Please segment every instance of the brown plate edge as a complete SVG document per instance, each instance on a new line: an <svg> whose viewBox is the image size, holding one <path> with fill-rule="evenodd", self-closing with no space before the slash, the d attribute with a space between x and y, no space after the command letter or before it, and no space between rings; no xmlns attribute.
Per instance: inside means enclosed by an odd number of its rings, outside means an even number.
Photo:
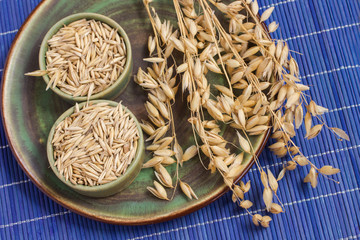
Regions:
<svg viewBox="0 0 360 240"><path fill-rule="evenodd" d="M18 31L9 50L7 58L4 67L2 79L0 96L1 104L1 117L8 142L10 148L15 157L16 160L22 169L33 183L46 195L60 205L79 215L98 221L110 224L125 225L142 225L153 224L167 221L187 215L204 207L215 201L229 191L229 188L224 184L219 194L198 204L184 210L165 215L161 215L157 217L149 218L145 220L128 220L130 219L123 220L110 217L104 217L86 213L76 208L71 207L67 203L60 200L54 195L46 191L38 181L31 175L23 164L16 150L13 146L9 135L4 116L4 103L3 99L4 93L4 82L5 84L7 70L10 59L17 41L22 32L32 17L45 1L46 0L42 0L29 15L24 22ZM256 152L256 156L258 157L265 147L270 135L270 128L264 135L260 146ZM240 176L233 182L237 182L245 176L256 161L253 157ZM262 25L267 29L266 24Z"/></svg>

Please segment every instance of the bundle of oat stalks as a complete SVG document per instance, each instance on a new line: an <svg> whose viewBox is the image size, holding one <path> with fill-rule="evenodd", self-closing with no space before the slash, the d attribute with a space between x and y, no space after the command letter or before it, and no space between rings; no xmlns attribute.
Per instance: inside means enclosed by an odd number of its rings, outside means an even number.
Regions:
<svg viewBox="0 0 360 240"><path fill-rule="evenodd" d="M213 172L217 171L222 175L225 183L233 192L233 201L246 210L252 206L252 202L244 199L244 195L250 188L250 182L237 184L233 181L238 177L243 169L242 162L245 153L252 155L255 159L264 188L263 199L267 211L273 213L283 212L283 207L277 196L278 183L286 172L300 166L310 165L310 171L304 180L316 188L318 175L332 175L340 171L330 166L317 167L308 160L292 140L296 130L304 123L306 130L306 138L311 139L317 136L324 127L341 138L349 140L347 134L341 129L329 127L321 116L327 109L318 105L303 92L310 88L302 84L298 76L298 66L285 41L271 39L269 34L278 28L277 22L271 22L266 30L263 23L270 17L274 7L267 9L259 17L257 1L247 0L234 1L228 5L212 0L173 0L178 22L176 29L168 20L161 21L155 10L149 6L150 0L143 0L153 29L154 37L149 37L148 45L150 57L143 60L153 64L145 70L140 68L135 81L148 92L148 100L145 105L148 113L149 121L143 121L142 128L150 136L147 140L153 142L146 149L153 152L153 158L144 164L144 167L153 167L158 181L154 181L155 188L148 187L149 191L160 199L170 200L165 188L175 188L179 184L184 194L190 198L197 198L192 188L178 177L179 166L196 155L208 157L210 162L207 168ZM270 130L276 142L268 147L279 157L289 154L290 159L276 178L269 169L265 172L261 167L248 136L264 134ZM188 120L194 131L196 144L183 151L176 138L172 109L179 88L186 97L191 116ZM231 153L230 145L220 134L219 123L224 123L237 130L238 143L237 147L243 151L239 154ZM208 71L223 75L227 81L227 85L214 85L207 80ZM253 223L268 228L271 217L257 214L252 215ZM176 175L172 178L164 166L177 163ZM183 57L181 62L173 63L173 52L180 52ZM222 13L227 20L225 24L219 21L215 13ZM210 91L212 85L217 89L217 93ZM313 118L318 123L314 125Z"/></svg>

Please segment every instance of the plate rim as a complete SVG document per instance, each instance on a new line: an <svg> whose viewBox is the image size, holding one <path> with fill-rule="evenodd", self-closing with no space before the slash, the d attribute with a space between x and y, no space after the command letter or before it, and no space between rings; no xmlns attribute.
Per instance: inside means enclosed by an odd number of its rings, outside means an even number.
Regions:
<svg viewBox="0 0 360 240"><path fill-rule="evenodd" d="M27 169L24 165L17 151L13 145L5 119L4 108L5 108L4 101L4 93L5 89L4 86L7 79L8 66L13 55L14 50L20 37L35 13L39 10L46 1L42 0L32 11L25 20L19 29L11 45L5 62L1 84L0 98L1 104L1 117L5 134L9 147L17 162L30 180L43 193L58 204L67 209L86 218L106 223L120 225L144 225L158 223L167 221L187 215L196 211L210 204L218 199L230 190L225 184L218 189L219 193L212 197L182 210L174 211L164 215L159 215L141 220L133 219L135 220L123 219L92 214L85 211L82 211L71 206L75 204L68 204L46 190ZM261 142L255 154L257 158L265 147L270 135L270 128L263 134ZM236 183L245 176L255 163L254 157L252 157L240 176L234 181Z"/></svg>

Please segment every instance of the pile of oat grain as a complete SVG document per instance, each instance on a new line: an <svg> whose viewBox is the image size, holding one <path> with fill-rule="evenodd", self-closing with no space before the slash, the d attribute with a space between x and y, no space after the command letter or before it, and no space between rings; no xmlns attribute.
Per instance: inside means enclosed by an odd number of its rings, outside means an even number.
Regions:
<svg viewBox="0 0 360 240"><path fill-rule="evenodd" d="M46 53L46 71L39 70L25 75L40 76L48 74L50 80L46 88L57 87L62 91L74 97L81 96L90 96L93 94L101 92L115 82L123 71L127 59L126 54L126 48L124 40L119 34L117 30L102 22L93 20L81 19L61 28L48 42L48 49Z"/></svg>
<svg viewBox="0 0 360 240"><path fill-rule="evenodd" d="M92 104L94 105L85 106L80 110L78 105L76 104L74 113L62 121L56 128L52 142L53 146L55 164L61 175L74 184L89 185L91 186L104 184L110 182L125 173L126 169L133 160L136 152L139 136L138 130L135 121L120 103L115 107L110 106L106 103Z"/></svg>

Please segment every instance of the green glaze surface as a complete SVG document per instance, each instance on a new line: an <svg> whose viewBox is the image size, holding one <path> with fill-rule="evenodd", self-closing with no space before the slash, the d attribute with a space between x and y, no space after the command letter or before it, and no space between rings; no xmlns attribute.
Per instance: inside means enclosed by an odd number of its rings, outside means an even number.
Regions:
<svg viewBox="0 0 360 240"><path fill-rule="evenodd" d="M107 24L118 31L119 35L123 37L125 43L127 55L126 54L127 60L124 69L117 80L110 86L104 90L91 96L89 100L100 99L113 99L120 95L120 94L126 87L129 82L132 73L133 63L131 45L130 41L126 33L122 27L118 23L112 19L103 15L95 13L81 13L73 14L62 19L55 23L46 34L42 41L39 53L39 65L41 70L46 70L46 54L48 47L48 40L50 40L54 34L56 34L60 28L73 22L81 19L85 19L89 20L93 19ZM60 90L60 89L56 87L54 88L49 88L52 90L66 101L70 103L83 102L87 100L87 96L82 96L74 97ZM42 77L47 85L50 80L47 74Z"/></svg>
<svg viewBox="0 0 360 240"><path fill-rule="evenodd" d="M144 138L143 135L142 130L138 121L131 111L128 109L126 110L134 120L136 124L139 133L139 137L137 146L137 150L134 158L130 165L124 174L113 181L102 185L95 186L73 185L70 181L66 181L65 177L60 173L55 165L52 140L53 140L54 135L56 127L67 117L71 115L74 111L75 107L71 107L60 116L53 125L50 131L47 142L47 155L49 163L51 168L55 174L62 182L75 191L81 194L92 197L107 197L115 194L121 191L130 185L134 180L139 173L142 167L145 156ZM106 100L94 100L89 102L90 105L94 104L107 102L109 106L117 107L118 103L117 102ZM84 102L79 104L80 109L88 103Z"/></svg>
<svg viewBox="0 0 360 240"><path fill-rule="evenodd" d="M24 73L38 69L37 58L41 42L49 28L61 19L71 14L82 12L95 12L110 17L116 21L124 28L131 42L134 62L134 73L139 68L148 66L142 60L147 54L147 42L148 36L151 32L151 26L149 22L141 0L114 0L100 1L92 0L86 1L48 0L41 3L21 28L10 51L3 75L2 98L2 114L4 124L11 148L23 169L35 184L45 193L61 205L79 214L101 221L118 224L147 224L167 220L190 213L210 203L222 195L227 189L219 174L212 174L203 168L198 159L186 162L180 170L180 176L182 180L190 184L200 199L191 201L178 192L173 200L169 202L156 199L146 190L146 186L151 185L155 177L151 169L143 169L132 184L122 192L106 198L93 198L84 196L74 191L63 183L56 176L49 167L46 152L46 141L50 130L53 124L62 113L71 106L52 91L45 91L45 84L41 77L37 78L24 76ZM117 99L130 109L139 120L146 118L146 111L143 105L146 99L145 92L131 80L126 89ZM186 104L181 104L182 97L180 93L174 108L174 115L179 141L184 149L193 143L193 134L187 119L189 115ZM176 22L171 1L165 0L156 0L154 4L160 16L170 19ZM255 149L261 151L267 135L251 138ZM226 139L236 141L236 134L227 128L223 133ZM239 177L243 176L254 162L247 155L243 172ZM222 82L220 77L212 77L209 81ZM169 172L174 173L175 168L168 167ZM151 156L146 152L145 162Z"/></svg>

